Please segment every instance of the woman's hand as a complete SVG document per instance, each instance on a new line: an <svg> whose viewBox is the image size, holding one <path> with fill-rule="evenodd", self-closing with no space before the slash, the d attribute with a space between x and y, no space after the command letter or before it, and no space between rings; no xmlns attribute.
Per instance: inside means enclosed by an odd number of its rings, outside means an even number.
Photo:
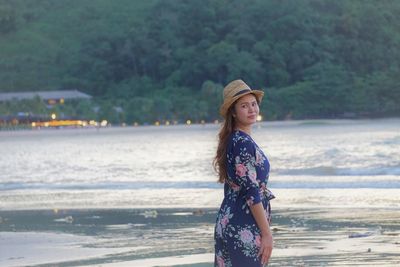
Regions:
<svg viewBox="0 0 400 267"><path fill-rule="evenodd" d="M272 235L270 231L267 232L267 233L261 236L261 241L258 257L261 257L261 262L263 265L268 263L269 259L270 259L273 247L273 239Z"/></svg>
<svg viewBox="0 0 400 267"><path fill-rule="evenodd" d="M266 212L264 209L263 205L260 201L259 203L252 205L250 205L250 209L252 213L252 214L256 221L261 233L260 248L258 255L259 258L261 255L261 262L264 266L264 264L268 263L268 262L271 256L273 244L273 239L272 234L269 227L269 223L267 219Z"/></svg>

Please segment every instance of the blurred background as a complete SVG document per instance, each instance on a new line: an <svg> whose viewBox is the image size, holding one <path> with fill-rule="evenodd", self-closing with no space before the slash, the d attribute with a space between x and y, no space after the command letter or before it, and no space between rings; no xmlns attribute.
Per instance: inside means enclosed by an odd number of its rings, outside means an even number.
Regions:
<svg viewBox="0 0 400 267"><path fill-rule="evenodd" d="M223 189L212 167L221 118L218 113L224 85L233 79L242 78L253 88L265 91L257 124L253 128L252 136L271 162L269 187L276 197L272 202L275 245L270 266L400 266L400 1L394 0L295 0L142 0L0 0L0 266L141 266L183 266L212 267L214 257L213 236L216 214L223 197Z"/></svg>
<svg viewBox="0 0 400 267"><path fill-rule="evenodd" d="M269 120L316 118L346 118L398 116L400 112L399 67L400 62L399 1L331 1L327 0L271 1L250 0L246 1L137 1L77 0L65 1L43 0L1 0L0 8L0 127L57 119L85 119L85 124L106 123L131 125L197 122L212 122L219 119L218 110L223 86L228 82L239 77L246 81L251 87L265 89L266 97L261 113ZM15 94L28 91L30 94Z"/></svg>

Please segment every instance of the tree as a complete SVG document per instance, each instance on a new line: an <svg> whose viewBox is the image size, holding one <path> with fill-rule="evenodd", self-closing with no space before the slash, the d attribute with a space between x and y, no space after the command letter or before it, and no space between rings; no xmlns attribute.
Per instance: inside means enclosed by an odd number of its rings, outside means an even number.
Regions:
<svg viewBox="0 0 400 267"><path fill-rule="evenodd" d="M10 6L3 4L5 3L0 3L0 35L3 35L8 34L12 32L15 32L17 28L17 15L14 9Z"/></svg>

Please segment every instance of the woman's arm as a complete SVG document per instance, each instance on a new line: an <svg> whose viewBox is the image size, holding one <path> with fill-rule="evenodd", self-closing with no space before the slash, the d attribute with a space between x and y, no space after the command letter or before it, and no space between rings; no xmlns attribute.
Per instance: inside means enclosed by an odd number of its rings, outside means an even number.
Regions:
<svg viewBox="0 0 400 267"><path fill-rule="evenodd" d="M262 264L264 264L268 263L270 257L272 252L273 245L273 241L272 234L270 230L268 221L265 214L264 208L262 203L256 203L258 204L250 205L250 209L255 220L261 232L261 242L260 249L258 255L259 256L261 256L261 260Z"/></svg>
<svg viewBox="0 0 400 267"><path fill-rule="evenodd" d="M233 148L233 155L229 164L234 164L235 175L233 177L233 183L240 185L241 189L244 193L246 201L261 232L261 241L258 256L261 256L261 260L262 264L267 263L271 255L273 243L272 235L270 230L269 225L260 194L259 182L257 180L257 167L255 163L256 151L254 143L248 139L244 139L239 141Z"/></svg>

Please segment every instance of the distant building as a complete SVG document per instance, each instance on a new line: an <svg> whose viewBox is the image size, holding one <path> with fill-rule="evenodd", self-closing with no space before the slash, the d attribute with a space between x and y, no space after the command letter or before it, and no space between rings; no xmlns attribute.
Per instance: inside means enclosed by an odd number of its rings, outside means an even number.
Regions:
<svg viewBox="0 0 400 267"><path fill-rule="evenodd" d="M26 92L0 93L0 102L10 101L17 100L32 99L38 96L40 98L45 101L50 105L53 105L59 103L63 104L65 100L70 99L90 99L93 97L77 90L59 90L57 91L48 91Z"/></svg>
<svg viewBox="0 0 400 267"><path fill-rule="evenodd" d="M95 124L95 122L76 117L66 116L62 113L60 114L51 113L53 114L34 114L30 111L25 111L24 111L9 115L4 115L0 114L0 129L2 126L9 127L7 126L16 127L19 125L30 125L34 128L47 127L63 127L67 126L78 127ZM55 105L62 104L66 101L71 100L81 100L90 99L93 97L77 90L59 90L57 91L48 91L26 92L0 93L0 102L28 100L31 100L38 97L46 104L48 109L52 109Z"/></svg>

